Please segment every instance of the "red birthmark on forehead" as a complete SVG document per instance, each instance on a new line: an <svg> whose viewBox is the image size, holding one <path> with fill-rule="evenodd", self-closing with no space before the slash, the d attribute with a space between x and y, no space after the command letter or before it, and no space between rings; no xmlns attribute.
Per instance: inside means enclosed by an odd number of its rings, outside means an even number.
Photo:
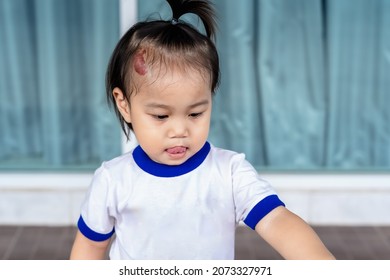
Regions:
<svg viewBox="0 0 390 280"><path fill-rule="evenodd" d="M147 73L147 68L143 53L144 52L139 52L139 53L135 55L134 60L134 65L133 63L134 69L138 74L143 76L144 75Z"/></svg>

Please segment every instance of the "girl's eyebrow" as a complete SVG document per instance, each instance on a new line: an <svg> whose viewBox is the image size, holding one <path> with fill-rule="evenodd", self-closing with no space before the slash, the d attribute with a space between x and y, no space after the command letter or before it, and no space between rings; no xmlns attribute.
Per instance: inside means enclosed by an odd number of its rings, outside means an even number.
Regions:
<svg viewBox="0 0 390 280"><path fill-rule="evenodd" d="M171 109L171 106L159 103L153 102L151 102L146 104L146 107L151 108ZM209 100L205 99L190 105L190 106L187 107L191 109L193 108L205 105L208 105L210 103Z"/></svg>
<svg viewBox="0 0 390 280"><path fill-rule="evenodd" d="M209 100L205 99L205 100L200 101L193 104L188 107L190 108L194 108L200 106L207 105L209 104Z"/></svg>
<svg viewBox="0 0 390 280"><path fill-rule="evenodd" d="M172 108L168 105L160 104L161 103L150 102L152 103L147 103L145 106L149 108L156 108L168 109Z"/></svg>

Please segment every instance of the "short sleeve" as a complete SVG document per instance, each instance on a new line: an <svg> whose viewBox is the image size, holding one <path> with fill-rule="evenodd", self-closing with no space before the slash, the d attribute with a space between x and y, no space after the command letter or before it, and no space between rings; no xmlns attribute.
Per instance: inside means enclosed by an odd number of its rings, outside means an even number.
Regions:
<svg viewBox="0 0 390 280"><path fill-rule="evenodd" d="M233 190L237 222L242 221L248 226L253 229L261 219L278 206L286 206L279 198L276 192L269 183L260 177L258 173L250 163L245 160L245 156L242 154L238 154L233 157L231 166Z"/></svg>
<svg viewBox="0 0 390 280"><path fill-rule="evenodd" d="M112 214L111 207L112 195L110 191L110 179L108 173L103 166L96 170L81 208L81 214L78 223L78 227L81 233L88 238L94 241L103 241L108 239L114 234L114 223L115 219Z"/></svg>

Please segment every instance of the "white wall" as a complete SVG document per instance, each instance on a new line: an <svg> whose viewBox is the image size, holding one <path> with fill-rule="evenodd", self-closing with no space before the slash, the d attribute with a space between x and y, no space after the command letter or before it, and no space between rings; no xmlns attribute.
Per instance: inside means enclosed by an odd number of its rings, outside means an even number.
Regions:
<svg viewBox="0 0 390 280"><path fill-rule="evenodd" d="M279 192L287 207L295 212L311 224L322 225L332 224L333 225L390 225L390 174L269 174L264 176Z"/></svg>
<svg viewBox="0 0 390 280"><path fill-rule="evenodd" d="M316 225L390 225L390 175L384 174L357 174L353 175L341 174L263 174L262 176L273 185L288 208L310 223ZM93 173L77 174L36 174L0 173L0 225L75 225L79 216L80 207Z"/></svg>

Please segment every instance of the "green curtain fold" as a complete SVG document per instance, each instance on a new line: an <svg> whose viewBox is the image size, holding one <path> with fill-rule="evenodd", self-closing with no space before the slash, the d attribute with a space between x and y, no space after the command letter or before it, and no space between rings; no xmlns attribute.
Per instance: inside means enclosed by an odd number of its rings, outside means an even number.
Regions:
<svg viewBox="0 0 390 280"><path fill-rule="evenodd" d="M121 153L120 132L114 116L108 110L105 98L104 75L110 54L119 37L119 7L117 1L103 0L98 1L88 0L79 1L47 0L0 0L0 85L0 96L1 100L0 111L0 167L13 169L25 168L54 169L80 168L84 166L95 167L103 160L111 158Z"/></svg>

